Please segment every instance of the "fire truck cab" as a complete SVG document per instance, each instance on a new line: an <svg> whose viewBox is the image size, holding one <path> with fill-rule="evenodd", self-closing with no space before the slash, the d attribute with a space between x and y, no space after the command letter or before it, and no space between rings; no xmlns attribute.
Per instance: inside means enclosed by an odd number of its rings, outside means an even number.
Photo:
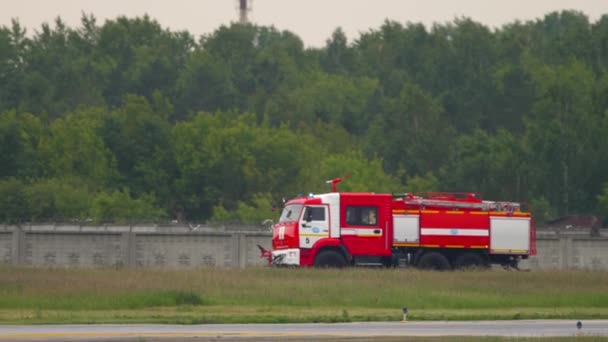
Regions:
<svg viewBox="0 0 608 342"><path fill-rule="evenodd" d="M272 244L272 259L274 264L306 266L335 266L340 267L352 264L355 259L366 256L383 257L390 257L392 248L391 203L392 199L390 195L379 195L352 193L347 194L329 193L310 197L297 198L288 202L284 208L278 223L274 226Z"/></svg>

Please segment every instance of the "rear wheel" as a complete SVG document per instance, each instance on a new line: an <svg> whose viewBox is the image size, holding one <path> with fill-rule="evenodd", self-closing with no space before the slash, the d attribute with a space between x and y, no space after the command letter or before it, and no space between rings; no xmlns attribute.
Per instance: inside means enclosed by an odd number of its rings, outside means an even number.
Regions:
<svg viewBox="0 0 608 342"><path fill-rule="evenodd" d="M314 267L337 268L342 268L348 265L347 264L345 258L338 252L331 250L326 250L320 252L316 257L314 263Z"/></svg>
<svg viewBox="0 0 608 342"><path fill-rule="evenodd" d="M462 269L478 269L487 268L488 264L487 260L477 253L468 252L462 254L457 257L454 263L455 268Z"/></svg>
<svg viewBox="0 0 608 342"><path fill-rule="evenodd" d="M428 252L421 256L417 264L418 268L429 270L437 270L441 271L450 269L450 264L447 258L442 254L438 252Z"/></svg>

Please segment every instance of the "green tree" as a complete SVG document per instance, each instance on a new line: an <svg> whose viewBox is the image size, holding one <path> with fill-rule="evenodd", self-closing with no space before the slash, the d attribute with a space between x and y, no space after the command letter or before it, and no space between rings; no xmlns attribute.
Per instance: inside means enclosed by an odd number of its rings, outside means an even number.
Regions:
<svg viewBox="0 0 608 342"><path fill-rule="evenodd" d="M400 192L403 187L398 179L384 172L381 159L367 159L361 151L354 151L341 154L332 154L328 155L317 162L318 166L310 168L311 176L311 181L300 190L301 193L325 193L331 191L331 186L325 182L340 177L344 179L338 186L338 190L343 191L384 192L388 193L395 192Z"/></svg>
<svg viewBox="0 0 608 342"><path fill-rule="evenodd" d="M544 225L548 221L555 218L555 211L547 199L543 196L537 198L533 198L530 202L530 208L538 225Z"/></svg>
<svg viewBox="0 0 608 342"><path fill-rule="evenodd" d="M36 177L42 173L42 167L38 151L40 143L44 138L46 134L46 128L38 118L30 114L25 113L17 115L15 111L0 113L0 166L0 178L9 177Z"/></svg>
<svg viewBox="0 0 608 342"><path fill-rule="evenodd" d="M47 175L53 177L73 176L82 179L95 188L100 188L112 183L117 177L115 160L111 152L104 143L102 132L104 121L107 114L102 108L89 108L77 111L53 122L50 127L50 134L40 143L40 149L45 161Z"/></svg>
<svg viewBox="0 0 608 342"><path fill-rule="evenodd" d="M496 135L490 135L481 130L476 130L470 135L462 136L457 139L453 152L446 166L441 170L440 179L445 191L455 191L478 192L486 198L497 200L523 200L527 198L524 164L524 159L522 147L515 136L505 130L499 130Z"/></svg>
<svg viewBox="0 0 608 342"><path fill-rule="evenodd" d="M0 112L19 107L20 101L23 96L24 60L24 54L29 41L26 35L26 30L21 26L17 20L13 20L11 29L4 26L0 27Z"/></svg>
<svg viewBox="0 0 608 342"><path fill-rule="evenodd" d="M355 60L353 73L379 79L385 91L390 93L394 74L409 75L410 81L414 80L418 81L429 80L428 76L422 76L428 70L422 70L425 66L426 50L429 39L429 34L423 24L409 23L405 26L397 22L386 20L378 30L373 29L363 34L353 43L352 52ZM339 32L333 36L333 43L327 46L328 52L343 51L342 47L346 42L342 43Z"/></svg>
<svg viewBox="0 0 608 342"><path fill-rule="evenodd" d="M155 91L159 91L164 94L173 94L176 81L190 54L195 45L193 37L188 32L173 32L162 28L158 22L146 15L131 19L124 17L119 17L114 20L109 20L100 28L98 36L97 50L101 58L99 62L107 81L104 90L104 95L108 104L112 106L120 106L124 96L129 93L141 95L151 100Z"/></svg>
<svg viewBox="0 0 608 342"><path fill-rule="evenodd" d="M606 214L608 214L608 183L604 183L604 185L601 194L597 196L599 197L597 199L601 207L601 210Z"/></svg>
<svg viewBox="0 0 608 342"><path fill-rule="evenodd" d="M592 31L593 57L592 63L595 70L600 70L605 74L608 70L608 14L604 14L596 23L591 26Z"/></svg>
<svg viewBox="0 0 608 342"><path fill-rule="evenodd" d="M366 147L370 155L376 153L383 158L385 169L389 172L395 174L404 171L413 176L422 175L430 171L437 170L447 158L453 137L453 130L442 118L442 108L431 96L415 84L405 83L402 88L399 97L387 99L383 102L381 112L374 120L369 131L369 137Z"/></svg>
<svg viewBox="0 0 608 342"><path fill-rule="evenodd" d="M307 65L305 58L303 43L299 37L287 31L279 32L273 29L259 28L256 38L255 44L258 51L252 67L252 72L254 77L256 93L261 93L266 96L273 93L280 85L294 86L299 80L296 75Z"/></svg>
<svg viewBox="0 0 608 342"><path fill-rule="evenodd" d="M86 184L75 178L70 179L66 178L61 179L57 178L47 178L38 180L27 186L25 190L25 194L30 211L31 219L35 222L53 221L58 222L75 221L84 221L90 217L90 209L92 196L88 189Z"/></svg>
<svg viewBox="0 0 608 342"><path fill-rule="evenodd" d="M282 122L287 123L293 128L304 128L312 126L319 120L326 123L333 123L345 128L350 134L361 135L367 130L370 119L369 107L377 88L377 83L374 79L362 78L354 78L337 75L333 75L317 72L312 74L299 86L292 89L283 89L278 93L279 98L270 103L266 109L270 124L277 125Z"/></svg>
<svg viewBox="0 0 608 342"><path fill-rule="evenodd" d="M493 129L493 123L487 119L489 114L493 109L491 100L495 97L492 76L497 57L495 39L490 30L486 27L467 18L455 20L453 27L449 25L434 34L441 34L448 42L448 50L442 56L442 64L446 71L441 77L445 77L450 84L448 90L442 98L442 104L448 114L451 123L461 132L469 132L477 127Z"/></svg>
<svg viewBox="0 0 608 342"><path fill-rule="evenodd" d="M230 110L235 102L238 98L238 94L232 81L229 66L226 61L215 56L206 51L198 50L189 55L184 68L181 72L176 82L176 104L179 115L176 119L184 119L184 114L191 112L206 111L211 112L219 110Z"/></svg>
<svg viewBox="0 0 608 342"><path fill-rule="evenodd" d="M582 62L573 62L568 64L555 66L533 64L529 66L534 77L537 97L531 114L526 121L527 130L526 135L527 161L530 166L530 185L534 186L533 193L544 195L560 214L567 214L571 211L587 210L594 205L594 200L598 193L598 184L592 182L594 168L601 167L596 156L602 153L598 148L605 140L601 127L601 117L594 111L592 97L595 81L592 72Z"/></svg>
<svg viewBox="0 0 608 342"><path fill-rule="evenodd" d="M315 159L313 142L309 138L292 133L284 126L277 128L257 125L255 116L251 114L223 113L212 114L200 112L192 121L179 123L173 128L173 134L176 163L180 175L176 182L180 203L190 218L206 219L210 217L212 208L220 203L229 211L235 210L239 201L248 201L257 193L270 193L275 194L292 190L305 181L307 168Z"/></svg>
<svg viewBox="0 0 608 342"><path fill-rule="evenodd" d="M137 198L133 198L128 190L124 189L110 192L102 191L95 196L92 202L91 214L94 222L109 222L122 224L132 222L152 222L157 221L166 217L166 212L162 209L155 206L156 201L153 195L149 194L145 194Z"/></svg>
<svg viewBox="0 0 608 342"><path fill-rule="evenodd" d="M241 223L261 225L266 219L276 219L278 215L278 211L271 194L267 193L262 193L253 195L250 203L242 201L238 201L237 208L233 211L229 211L221 205L217 205L213 207L213 214L210 221L220 223Z"/></svg>
<svg viewBox="0 0 608 342"><path fill-rule="evenodd" d="M234 24L228 27L223 25L212 34L204 37L201 40L200 47L209 53L218 60L225 61L230 72L230 76L231 82L235 88L238 95L234 99L231 109L246 110L249 97L255 93L255 81L252 69L253 63L256 58L258 39L259 34L256 26L250 25Z"/></svg>
<svg viewBox="0 0 608 342"><path fill-rule="evenodd" d="M488 113L488 119L492 121L491 130L506 129L515 134L519 134L525 130L524 125L524 117L531 112L535 96L535 89L532 77L527 70L523 67L521 62L505 63L497 67L494 76L494 80L497 93L494 109Z"/></svg>
<svg viewBox="0 0 608 342"><path fill-rule="evenodd" d="M19 223L27 220L30 213L30 209L28 205L25 190L25 186L23 182L13 177L0 180L0 221L7 223Z"/></svg>
<svg viewBox="0 0 608 342"><path fill-rule="evenodd" d="M171 186L172 180L177 173L173 156L171 133L171 127L167 119L172 110L170 105L158 91L154 96L155 102L151 105L143 96L127 95L124 100L123 105L111 113L103 122L99 132L115 163L119 176L113 183L107 184L115 188L128 188L135 197L147 193L154 193L157 198L166 207L170 207Z"/></svg>
<svg viewBox="0 0 608 342"><path fill-rule="evenodd" d="M23 100L18 104L21 110L37 113L48 113L51 118L55 118L82 105L87 106L100 106L104 104L104 100L102 96L103 80L99 75L93 48L95 43L93 34L85 35L86 31L79 32L66 26L62 19L56 18L54 28L47 24L43 24L40 31L28 43L24 55L25 74L22 88ZM94 18L83 16L83 24L91 30L95 30Z"/></svg>
<svg viewBox="0 0 608 342"><path fill-rule="evenodd" d="M440 190L440 183L438 178L431 172L427 172L424 176L416 176L408 178L405 186L405 190L410 193L425 192L432 192Z"/></svg>
<svg viewBox="0 0 608 342"><path fill-rule="evenodd" d="M536 38L532 46L534 55L545 63L550 64L563 64L568 62L574 58L582 62L590 62L593 51L592 45L593 43L591 25L586 15L581 12L569 10L571 11L552 12L546 15L542 20L538 20L535 24Z"/></svg>
<svg viewBox="0 0 608 342"><path fill-rule="evenodd" d="M342 28L338 27L332 34L331 38L327 39L326 42L325 48L321 51L320 62L324 70L333 74L349 74L351 69L353 68L354 60L355 56L353 50L348 47L348 40Z"/></svg>

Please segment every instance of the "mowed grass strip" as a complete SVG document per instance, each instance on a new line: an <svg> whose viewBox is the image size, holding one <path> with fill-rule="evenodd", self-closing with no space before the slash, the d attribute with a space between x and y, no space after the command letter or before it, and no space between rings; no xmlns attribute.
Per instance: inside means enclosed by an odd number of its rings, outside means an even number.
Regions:
<svg viewBox="0 0 608 342"><path fill-rule="evenodd" d="M428 272L398 269L294 269L272 268L224 269L213 268L178 271L143 269L106 269L30 268L2 266L0 270L0 323L27 322L158 322L175 323L270 322L318 322L393 320L401 320L401 307L408 306L408 319L417 320L523 319L528 318L608 318L608 273L585 271L547 272L509 272L501 270L458 272Z"/></svg>
<svg viewBox="0 0 608 342"><path fill-rule="evenodd" d="M100 310L84 310L14 309L0 310L0 323L5 324L90 323L134 323L183 324L239 323L297 323L322 322L326 323L376 321L398 321L402 318L400 309L348 308L316 308L282 307L261 308L228 306L181 306L179 307L159 307L140 309ZM438 320L477 320L544 319L572 319L574 324L575 320L601 318L606 318L606 310L581 308L573 310L562 309L548 310L530 308L501 310L496 309L478 310L416 310L407 317L409 321Z"/></svg>

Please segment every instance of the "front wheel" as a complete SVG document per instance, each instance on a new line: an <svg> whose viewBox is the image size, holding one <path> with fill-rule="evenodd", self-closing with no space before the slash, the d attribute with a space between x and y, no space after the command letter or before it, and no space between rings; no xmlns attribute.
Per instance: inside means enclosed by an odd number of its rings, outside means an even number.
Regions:
<svg viewBox="0 0 608 342"><path fill-rule="evenodd" d="M316 257L314 263L314 267L335 268L342 268L347 266L346 260L344 258L341 254L335 251L331 250L326 250L320 252Z"/></svg>

